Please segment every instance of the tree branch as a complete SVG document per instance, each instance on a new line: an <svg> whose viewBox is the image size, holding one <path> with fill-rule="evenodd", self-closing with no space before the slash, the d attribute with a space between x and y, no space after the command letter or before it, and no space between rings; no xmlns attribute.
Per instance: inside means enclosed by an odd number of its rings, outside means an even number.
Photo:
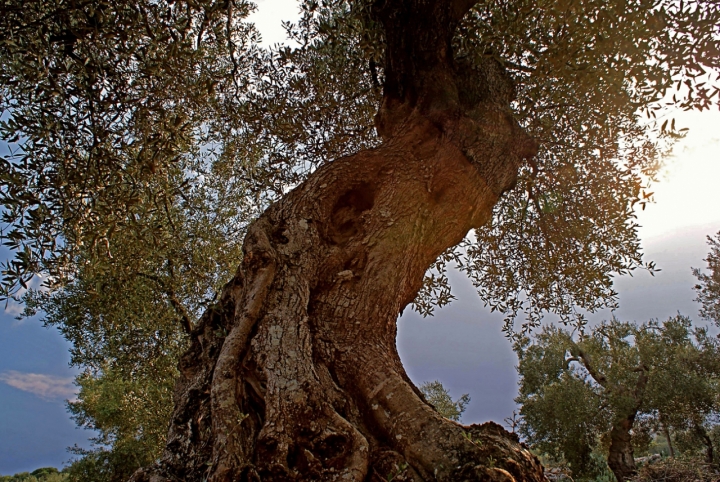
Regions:
<svg viewBox="0 0 720 482"><path fill-rule="evenodd" d="M428 96L433 97L433 89L438 89L437 80L442 77L442 73L451 70L452 54L451 42L453 33L460 18L475 2L471 0L455 0L451 3L446 0L389 0L375 3L373 14L383 26L386 38L384 93L385 100L391 99L414 107L418 101Z"/></svg>
<svg viewBox="0 0 720 482"><path fill-rule="evenodd" d="M177 297L173 289L167 285L167 283L158 276L141 272L137 272L138 276L154 281L159 285L168 299L168 301L180 318L181 324L187 335L191 334L193 325L192 317L183 304Z"/></svg>
<svg viewBox="0 0 720 482"><path fill-rule="evenodd" d="M648 368L643 363L633 371L640 372L633 396L635 400L636 404L636 410L640 410L639 409L642 403L644 392L648 382Z"/></svg>
<svg viewBox="0 0 720 482"><path fill-rule="evenodd" d="M571 347L571 354L575 357L579 357L583 365L594 380L600 385L605 388L607 388L607 378L603 374L596 370L592 363L588 354L583 351L580 347L573 343L573 347Z"/></svg>
<svg viewBox="0 0 720 482"><path fill-rule="evenodd" d="M565 360L564 367L566 369L568 369L570 367L570 363L575 362L581 362L581 361L578 357L574 357L574 356Z"/></svg>

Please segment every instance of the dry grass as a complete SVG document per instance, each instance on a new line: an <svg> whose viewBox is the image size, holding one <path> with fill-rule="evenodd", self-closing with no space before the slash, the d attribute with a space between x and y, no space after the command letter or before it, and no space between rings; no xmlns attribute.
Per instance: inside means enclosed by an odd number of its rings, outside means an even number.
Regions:
<svg viewBox="0 0 720 482"><path fill-rule="evenodd" d="M717 466L712 466L700 459L694 458L670 458L642 466L639 470L637 476L633 478L633 482L720 482L720 472Z"/></svg>

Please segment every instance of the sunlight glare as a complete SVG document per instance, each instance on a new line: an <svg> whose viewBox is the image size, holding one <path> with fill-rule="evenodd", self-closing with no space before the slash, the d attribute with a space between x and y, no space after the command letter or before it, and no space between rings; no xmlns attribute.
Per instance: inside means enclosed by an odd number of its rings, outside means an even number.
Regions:
<svg viewBox="0 0 720 482"><path fill-rule="evenodd" d="M638 221L641 226L640 235L645 240L657 237L662 237L685 230L693 226L706 225L712 230L710 234L720 229L720 145L720 111L688 112L680 111L674 114L678 128L689 127L689 132L685 138L677 142L670 157L665 160L665 165L659 174L659 182L654 183L649 190L654 192L655 204L649 204L644 211L638 209Z"/></svg>
<svg viewBox="0 0 720 482"><path fill-rule="evenodd" d="M300 6L298 0L256 0L257 10L248 17L249 21L255 23L256 28L260 31L262 38L261 46L269 47L279 43L283 43L288 44L287 38L285 30L282 26L282 21L297 22L300 17Z"/></svg>

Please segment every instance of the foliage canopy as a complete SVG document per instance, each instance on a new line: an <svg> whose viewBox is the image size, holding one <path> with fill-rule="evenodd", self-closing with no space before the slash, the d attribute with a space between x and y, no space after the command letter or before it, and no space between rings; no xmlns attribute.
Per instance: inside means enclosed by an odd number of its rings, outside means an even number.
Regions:
<svg viewBox="0 0 720 482"><path fill-rule="evenodd" d="M301 21L288 29L299 48L259 49L255 30L243 20L253 7L249 2L102 2L85 5L60 2L4 3L0 108L3 112L0 136L11 148L2 162L3 237L16 254L4 268L4 296L14 295L36 273L45 273L51 286L62 286L76 278L82 264L107 263L114 252L113 238L132 230L144 246L156 246L166 230L189 229L166 212L171 207L205 225L194 234L206 234L191 248L201 256L200 244L238 242L248 219L322 163L377 142L371 123L382 78L382 34L370 15L369 2L304 1ZM541 146L537 158L522 169L519 185L500 200L492 223L478 230L452 255L475 283L484 302L513 318L524 310L533 322L548 310L570 320L580 309L596 309L616 302L611 278L643 265L632 208L652 197L644 188L657 170L665 141L677 134L673 123L653 121L665 102L684 108L709 109L718 93L715 76L720 60L717 39L720 11L715 2L636 1L632 2L570 0L561 2L479 2L464 20L454 40L457 58L470 60L492 55L512 73L517 89L515 116ZM423 312L449 299L442 262L415 304ZM210 295L231 270L221 259L217 266L192 266L204 295Z"/></svg>

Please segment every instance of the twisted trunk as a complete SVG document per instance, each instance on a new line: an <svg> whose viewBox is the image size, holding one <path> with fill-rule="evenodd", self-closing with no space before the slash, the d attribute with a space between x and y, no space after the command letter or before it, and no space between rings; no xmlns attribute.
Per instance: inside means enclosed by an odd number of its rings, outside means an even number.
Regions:
<svg viewBox="0 0 720 482"><path fill-rule="evenodd" d="M622 416L616 420L610 432L611 442L609 449L608 464L610 468L619 482L623 482L634 476L637 472L634 456L634 452L632 444L632 436L631 432L637 415L641 407L645 391L648 381L648 368L642 363L636 370L639 374L635 387L631 395L632 407Z"/></svg>
<svg viewBox="0 0 720 482"><path fill-rule="evenodd" d="M714 447L711 439L707 431L704 426L700 423L694 423L693 429L702 442L705 447L705 461L709 464L713 464L714 460Z"/></svg>
<svg viewBox="0 0 720 482"><path fill-rule="evenodd" d="M631 430L633 426L635 418L635 413L632 416L615 422L610 433L611 441L608 458L608 465L619 482L624 482L637 473L632 444Z"/></svg>
<svg viewBox="0 0 720 482"><path fill-rule="evenodd" d="M396 350L396 319L421 288L425 271L443 251L459 242L469 230L488 221L499 196L513 185L521 159L534 154L534 142L516 125L508 108L513 87L499 65L490 60L475 68L459 66L451 57L449 38L467 2L403 0L389 3L376 13L393 35L388 37L388 77L384 101L376 120L383 145L324 165L252 224L245 239L243 263L215 306L207 311L193 333L191 347L180 363L181 376L176 389L176 404L165 453L157 465L137 472L132 480L290 481L481 480L544 481L542 466L516 438L493 423L465 428L436 414L406 375ZM435 45L413 42L412 36L425 29L425 40L440 39Z"/></svg>

